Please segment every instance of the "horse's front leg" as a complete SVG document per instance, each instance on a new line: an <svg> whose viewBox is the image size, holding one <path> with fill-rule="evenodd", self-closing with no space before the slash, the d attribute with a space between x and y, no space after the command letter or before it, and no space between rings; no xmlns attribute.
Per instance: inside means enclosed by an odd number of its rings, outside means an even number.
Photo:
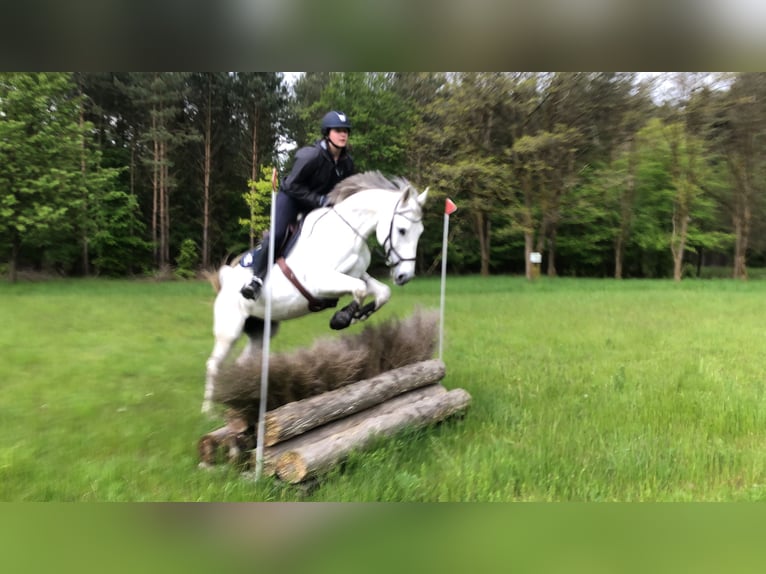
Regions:
<svg viewBox="0 0 766 574"><path fill-rule="evenodd" d="M324 271L311 274L312 282L312 292L315 297L322 298L336 297L340 294L349 294L354 298L351 303L334 314L330 322L331 329L342 329L347 327L352 323L362 307L365 299L368 295L368 286L366 281L346 274L334 271L330 272Z"/></svg>
<svg viewBox="0 0 766 574"><path fill-rule="evenodd" d="M363 273L359 281L365 286L352 292L354 299L351 303L339 311L335 313L330 323L331 328L336 329L343 329L356 322L367 319L372 313L376 311L390 299L390 288L384 284L379 282L366 273ZM370 295L374 295L374 300L364 305L364 300Z"/></svg>
<svg viewBox="0 0 766 574"><path fill-rule="evenodd" d="M390 300L391 292L390 288L386 285L378 281L368 274L364 273L361 278L366 283L368 294L373 295L374 300L364 305L361 305L359 310L354 315L352 322L361 321L365 320L373 313L380 309L386 303Z"/></svg>

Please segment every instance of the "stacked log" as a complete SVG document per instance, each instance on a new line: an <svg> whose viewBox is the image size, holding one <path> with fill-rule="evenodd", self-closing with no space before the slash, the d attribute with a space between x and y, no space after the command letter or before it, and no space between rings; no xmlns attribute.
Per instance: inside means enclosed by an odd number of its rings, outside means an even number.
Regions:
<svg viewBox="0 0 766 574"><path fill-rule="evenodd" d="M440 360L427 360L408 365L311 397L283 405L266 413L265 422L263 465L263 475L275 475L286 482L297 483L326 472L353 451L362 450L372 444L380 437L394 435L402 430L419 428L433 424L466 409L472 399L464 389L447 390L440 382L445 375L445 366ZM222 450L228 462L246 466L255 464L254 446L256 421L246 420L234 413L229 413L226 426L205 435L199 442L200 466L215 464Z"/></svg>

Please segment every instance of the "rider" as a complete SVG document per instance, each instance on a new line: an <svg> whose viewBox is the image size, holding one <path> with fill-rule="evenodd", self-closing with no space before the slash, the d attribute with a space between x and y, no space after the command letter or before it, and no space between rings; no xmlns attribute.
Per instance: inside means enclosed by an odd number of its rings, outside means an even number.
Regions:
<svg viewBox="0 0 766 574"><path fill-rule="evenodd" d="M297 151L295 162L289 175L282 182L276 197L274 231L274 244L278 250L286 237L288 226L296 220L300 213L304 215L312 210L326 205L326 196L338 182L354 173L353 160L346 147L351 128L351 124L344 112L330 111L321 120L321 133L323 137L312 145L301 148ZM260 294L268 264L268 250L264 246L253 264L253 278L239 291L246 299L256 299Z"/></svg>

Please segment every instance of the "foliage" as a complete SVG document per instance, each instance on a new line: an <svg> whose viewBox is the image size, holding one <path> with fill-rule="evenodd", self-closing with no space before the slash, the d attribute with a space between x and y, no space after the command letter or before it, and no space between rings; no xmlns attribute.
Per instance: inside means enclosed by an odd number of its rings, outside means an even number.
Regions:
<svg viewBox="0 0 766 574"><path fill-rule="evenodd" d="M195 241L189 238L182 243L180 253L176 261L175 275L180 278L187 279L194 277L199 264L199 251Z"/></svg>
<svg viewBox="0 0 766 574"><path fill-rule="evenodd" d="M99 272L124 272L131 269L140 253L141 242L136 233L142 228L135 209L135 200L115 186L122 169L103 166L102 155L92 136L93 125L81 119L83 99L76 90L72 77L67 74L25 74L13 73L0 77L0 157L1 203L0 234L9 250L12 268L29 250L39 250L45 254L41 261L69 273L76 267L81 254L85 254L80 269L87 273L91 262ZM107 249L120 251L121 266L109 265Z"/></svg>
<svg viewBox="0 0 766 574"><path fill-rule="evenodd" d="M349 146L358 171L378 170L388 175L403 175L406 159L407 145L411 136L415 120L415 112L400 95L392 89L392 83L389 75L357 72L331 73L326 83L322 88L319 98L300 110L300 115L306 127L304 132L318 137L321 118L330 110L337 110L346 113L352 124L352 135Z"/></svg>
<svg viewBox="0 0 766 574"><path fill-rule="evenodd" d="M67 74L3 73L0 77L0 234L5 254L14 269L22 249L44 249L53 243L52 233L70 226L70 203L75 196L79 178L78 162L80 145L79 130L76 122L77 100L73 96L71 83Z"/></svg>
<svg viewBox="0 0 766 574"><path fill-rule="evenodd" d="M124 275L162 267L178 259L184 240L192 238L200 249L200 266L207 268L257 239L266 213L249 188L264 166L277 165L283 175L290 169L289 147L311 143L319 136L319 120L330 108L345 111L354 125L350 145L358 169L408 177L420 190L430 185L432 207L450 197L461 207L452 219L449 269L462 273L528 273L528 252L541 251L547 275L650 277L680 275L684 265L733 264L733 275L746 278L748 264L766 263L766 205L764 189L766 126L766 73L727 74L671 73L658 75L671 99L661 102L647 81L634 73L563 72L559 73L421 73L310 72L301 75L291 90L278 72L211 73L4 73L0 80L0 247L11 277L19 267L71 275ZM434 272L441 258L441 210L427 209L419 256L420 272ZM257 202L243 207L242 199L244 193Z"/></svg>
<svg viewBox="0 0 766 574"><path fill-rule="evenodd" d="M251 239L251 248L259 241L263 234L269 229L270 221L270 209L272 197L272 185L271 181L272 173L274 168L269 166L263 166L260 171L260 178L256 181L248 181L249 191L243 195L243 197L249 209L250 217L246 219L241 217L239 220L240 224L248 229Z"/></svg>

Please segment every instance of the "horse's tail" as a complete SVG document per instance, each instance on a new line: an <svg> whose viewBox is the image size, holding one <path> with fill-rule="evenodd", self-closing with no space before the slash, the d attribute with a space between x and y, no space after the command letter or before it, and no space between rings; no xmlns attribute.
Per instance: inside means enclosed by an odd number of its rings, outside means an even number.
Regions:
<svg viewBox="0 0 766 574"><path fill-rule="evenodd" d="M225 259L224 265L235 266L238 264L244 255L244 253L234 254L229 253Z"/></svg>
<svg viewBox="0 0 766 574"><path fill-rule="evenodd" d="M219 293L221 289L220 273L219 269L215 271L205 271L204 276L211 284L216 294Z"/></svg>
<svg viewBox="0 0 766 574"><path fill-rule="evenodd" d="M222 287L222 273L225 269L234 267L238 265L244 254L229 254L218 269L214 271L205 271L204 276L211 284L216 294L219 293Z"/></svg>

